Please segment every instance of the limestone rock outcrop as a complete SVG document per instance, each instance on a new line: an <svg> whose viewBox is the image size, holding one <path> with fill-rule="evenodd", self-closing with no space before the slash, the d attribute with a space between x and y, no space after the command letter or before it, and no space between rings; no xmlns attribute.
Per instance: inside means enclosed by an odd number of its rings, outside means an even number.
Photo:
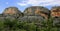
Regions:
<svg viewBox="0 0 60 31"><path fill-rule="evenodd" d="M50 14L53 19L53 25L58 26L60 26L60 6L54 6L56 7L52 7L51 12Z"/></svg>
<svg viewBox="0 0 60 31"><path fill-rule="evenodd" d="M5 16L9 16L18 17L22 16L22 12L17 9L19 8L15 7L9 7L7 8L6 8L2 14Z"/></svg>
<svg viewBox="0 0 60 31"><path fill-rule="evenodd" d="M46 18L47 19L50 12L47 8L40 6L32 6L27 8L26 8L24 12L24 15L27 16L42 16Z"/></svg>
<svg viewBox="0 0 60 31"><path fill-rule="evenodd" d="M30 22L34 21L38 21L37 20L41 22L42 21L47 20L50 13L50 12L47 8L40 6L33 6L26 8L23 13L25 15L21 18L19 18L20 20L25 21L32 21Z"/></svg>
<svg viewBox="0 0 60 31"><path fill-rule="evenodd" d="M48 18L49 20L51 16L53 19L53 25L57 25L55 24L60 25L60 6L52 7L51 11L50 9L49 11L47 8L40 6L32 6L27 8L26 8L22 14L22 12L17 9L19 8L14 7L10 7L6 8L2 14L0 14L0 20L2 20L7 19L7 18L11 20L18 19L20 21L27 21L32 22L33 21L37 22L41 22L46 20L47 22Z"/></svg>
<svg viewBox="0 0 60 31"><path fill-rule="evenodd" d="M60 17L60 6L55 6L57 7L52 7L51 12L51 16L54 17Z"/></svg>

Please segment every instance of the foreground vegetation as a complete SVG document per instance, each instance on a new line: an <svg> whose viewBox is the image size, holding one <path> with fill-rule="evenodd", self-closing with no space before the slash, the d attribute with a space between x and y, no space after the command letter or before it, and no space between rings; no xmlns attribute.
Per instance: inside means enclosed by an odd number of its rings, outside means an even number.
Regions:
<svg viewBox="0 0 60 31"><path fill-rule="evenodd" d="M33 22L27 21L20 21L17 19L14 20L6 19L4 21L0 21L0 31L60 31L59 28L55 26L54 28L53 25L53 21L52 20L54 19L50 19L45 21L40 22L38 21L31 21Z"/></svg>

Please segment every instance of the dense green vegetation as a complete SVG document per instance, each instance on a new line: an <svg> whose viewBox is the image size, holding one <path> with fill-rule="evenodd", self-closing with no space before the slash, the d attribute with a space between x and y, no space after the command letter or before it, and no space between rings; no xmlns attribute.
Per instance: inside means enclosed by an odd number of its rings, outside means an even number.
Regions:
<svg viewBox="0 0 60 31"><path fill-rule="evenodd" d="M57 26L53 27L53 19L50 19L45 21L39 22L41 21L31 21L33 22L25 21L19 21L18 19L12 20L8 19L3 20L5 21L0 21L0 31L59 31L59 28L55 27Z"/></svg>

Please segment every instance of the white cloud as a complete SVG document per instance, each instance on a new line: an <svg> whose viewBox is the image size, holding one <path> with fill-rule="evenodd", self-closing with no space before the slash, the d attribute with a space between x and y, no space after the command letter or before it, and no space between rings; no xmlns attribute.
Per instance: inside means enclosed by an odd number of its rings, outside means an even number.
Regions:
<svg viewBox="0 0 60 31"><path fill-rule="evenodd" d="M22 3L16 3L21 6L26 6L28 4Z"/></svg>
<svg viewBox="0 0 60 31"><path fill-rule="evenodd" d="M16 3L21 6L25 6L29 5L36 6L59 6L60 4L60 0L24 0L21 2Z"/></svg>

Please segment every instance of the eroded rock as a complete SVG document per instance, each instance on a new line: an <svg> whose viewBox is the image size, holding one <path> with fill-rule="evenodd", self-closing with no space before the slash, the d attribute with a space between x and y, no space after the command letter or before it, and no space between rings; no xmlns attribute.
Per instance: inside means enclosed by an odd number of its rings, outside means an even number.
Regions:
<svg viewBox="0 0 60 31"><path fill-rule="evenodd" d="M8 16L12 16L18 18L16 17L21 17L22 16L22 12L17 9L19 8L15 7L10 7L6 8L2 14L6 17Z"/></svg>
<svg viewBox="0 0 60 31"><path fill-rule="evenodd" d="M42 16L46 18L47 19L49 15L50 12L47 8L39 6L33 6L26 8L24 12L24 15L27 16Z"/></svg>

